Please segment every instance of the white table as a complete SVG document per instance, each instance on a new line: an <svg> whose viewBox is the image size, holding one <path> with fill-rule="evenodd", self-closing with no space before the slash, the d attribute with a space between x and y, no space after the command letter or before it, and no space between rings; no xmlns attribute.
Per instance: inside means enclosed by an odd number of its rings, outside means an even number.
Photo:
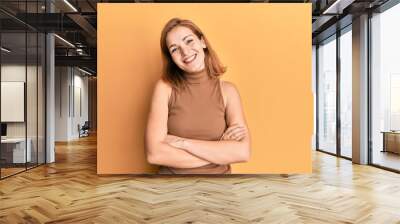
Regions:
<svg viewBox="0 0 400 224"><path fill-rule="evenodd" d="M7 147L14 145L13 146L13 158L12 162L15 163L20 163L31 162L31 146L32 142L30 138L27 138L26 142L28 143L27 146L26 155L25 152L25 138L7 138L5 139L1 139L1 144Z"/></svg>

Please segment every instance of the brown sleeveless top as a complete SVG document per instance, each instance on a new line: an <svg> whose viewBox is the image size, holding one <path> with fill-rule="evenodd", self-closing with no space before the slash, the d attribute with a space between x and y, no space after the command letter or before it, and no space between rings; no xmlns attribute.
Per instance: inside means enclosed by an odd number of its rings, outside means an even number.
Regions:
<svg viewBox="0 0 400 224"><path fill-rule="evenodd" d="M185 88L178 90L173 89L169 101L168 126L168 134L186 138L213 141L219 141L227 127L225 116L225 109L223 96L219 78L211 78L205 73L187 75L188 84ZM209 164L204 166L196 168L177 168L161 166L159 172L161 174L221 174L230 173L231 169L230 165L225 165Z"/></svg>

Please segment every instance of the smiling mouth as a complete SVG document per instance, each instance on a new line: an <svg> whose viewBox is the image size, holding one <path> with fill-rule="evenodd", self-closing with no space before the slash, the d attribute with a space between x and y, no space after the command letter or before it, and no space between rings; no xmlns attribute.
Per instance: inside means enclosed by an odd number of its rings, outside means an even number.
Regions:
<svg viewBox="0 0 400 224"><path fill-rule="evenodd" d="M195 60L197 56L197 54L195 54L193 55L188 58L182 61L186 64L188 64Z"/></svg>

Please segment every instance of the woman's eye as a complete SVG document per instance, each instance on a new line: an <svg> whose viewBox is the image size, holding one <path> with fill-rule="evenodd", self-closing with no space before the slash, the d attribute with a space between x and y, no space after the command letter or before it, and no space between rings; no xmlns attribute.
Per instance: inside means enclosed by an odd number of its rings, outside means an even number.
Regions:
<svg viewBox="0 0 400 224"><path fill-rule="evenodd" d="M173 53L178 49L175 48L171 50L171 53Z"/></svg>
<svg viewBox="0 0 400 224"><path fill-rule="evenodd" d="M188 45L190 43L194 41L192 39L188 39L187 42Z"/></svg>

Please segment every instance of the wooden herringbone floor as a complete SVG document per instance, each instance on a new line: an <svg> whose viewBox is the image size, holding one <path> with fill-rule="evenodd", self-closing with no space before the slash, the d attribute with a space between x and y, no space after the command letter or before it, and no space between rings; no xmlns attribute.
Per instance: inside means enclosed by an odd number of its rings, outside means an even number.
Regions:
<svg viewBox="0 0 400 224"><path fill-rule="evenodd" d="M382 170L373 167L354 165L349 161L321 153L314 152L314 172L310 175L291 175L287 177L276 175L221 177L187 177L183 178L167 177L112 176L106 177L96 176L96 140L94 136L80 141L57 145L56 163L40 167L4 180L0 181L0 223L172 223L354 223L400 223L400 175Z"/></svg>

